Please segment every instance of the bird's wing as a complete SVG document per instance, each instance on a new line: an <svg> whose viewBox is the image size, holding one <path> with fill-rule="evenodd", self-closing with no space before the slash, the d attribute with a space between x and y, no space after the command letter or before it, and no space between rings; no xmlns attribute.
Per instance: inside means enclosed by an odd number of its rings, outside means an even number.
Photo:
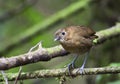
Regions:
<svg viewBox="0 0 120 84"><path fill-rule="evenodd" d="M89 38L91 36L95 35L95 31L93 31L91 28L85 27L84 26L77 26L76 28L78 29L78 30L76 30L82 36L86 38ZM79 31L78 30L79 30Z"/></svg>

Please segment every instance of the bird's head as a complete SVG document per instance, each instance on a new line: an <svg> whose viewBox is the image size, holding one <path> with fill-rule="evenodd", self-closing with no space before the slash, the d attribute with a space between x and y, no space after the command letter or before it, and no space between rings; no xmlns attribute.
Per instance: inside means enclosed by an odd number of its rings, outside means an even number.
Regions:
<svg viewBox="0 0 120 84"><path fill-rule="evenodd" d="M66 37L68 33L65 29L58 29L60 30L56 31L54 41L60 41L58 42L63 43L66 39Z"/></svg>

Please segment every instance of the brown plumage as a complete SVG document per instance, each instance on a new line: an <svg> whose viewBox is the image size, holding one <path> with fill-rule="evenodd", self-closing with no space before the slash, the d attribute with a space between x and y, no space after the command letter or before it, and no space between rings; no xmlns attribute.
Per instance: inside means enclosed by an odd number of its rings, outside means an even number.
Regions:
<svg viewBox="0 0 120 84"><path fill-rule="evenodd" d="M92 40L98 37L96 36L94 31L90 28L82 26L70 26L62 29L59 29L55 34L55 36L56 40L60 42L60 43L66 51L71 52L69 53L74 53L83 54L88 51L89 51L92 46Z"/></svg>
<svg viewBox="0 0 120 84"><path fill-rule="evenodd" d="M90 48L92 47L93 43L92 44L93 39L97 38L97 36L96 36L94 31L90 28L82 26L70 26L62 29L58 29L60 30L56 31L55 36L55 41L59 41L60 43L67 52L68 50L68 52L76 54L75 58L73 60L68 66L69 73L70 75L70 67L74 68L74 63L78 57L78 55L85 54L83 53L89 52ZM88 55L86 55L83 63L80 69L79 70L80 73L83 73L84 68Z"/></svg>

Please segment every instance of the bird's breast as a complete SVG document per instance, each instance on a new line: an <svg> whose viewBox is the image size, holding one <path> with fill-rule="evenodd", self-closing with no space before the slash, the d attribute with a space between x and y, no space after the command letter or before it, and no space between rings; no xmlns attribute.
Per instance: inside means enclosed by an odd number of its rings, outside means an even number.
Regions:
<svg viewBox="0 0 120 84"><path fill-rule="evenodd" d="M61 44L65 50L71 53L83 54L89 51L91 47L91 46L80 45L79 43L79 45L73 44L69 44L61 43Z"/></svg>

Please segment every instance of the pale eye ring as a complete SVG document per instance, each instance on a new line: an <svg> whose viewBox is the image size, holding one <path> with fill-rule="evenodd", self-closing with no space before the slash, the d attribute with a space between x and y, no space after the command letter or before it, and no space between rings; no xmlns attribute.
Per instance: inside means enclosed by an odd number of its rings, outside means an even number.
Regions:
<svg viewBox="0 0 120 84"><path fill-rule="evenodd" d="M65 35L65 32L60 33L63 35Z"/></svg>

